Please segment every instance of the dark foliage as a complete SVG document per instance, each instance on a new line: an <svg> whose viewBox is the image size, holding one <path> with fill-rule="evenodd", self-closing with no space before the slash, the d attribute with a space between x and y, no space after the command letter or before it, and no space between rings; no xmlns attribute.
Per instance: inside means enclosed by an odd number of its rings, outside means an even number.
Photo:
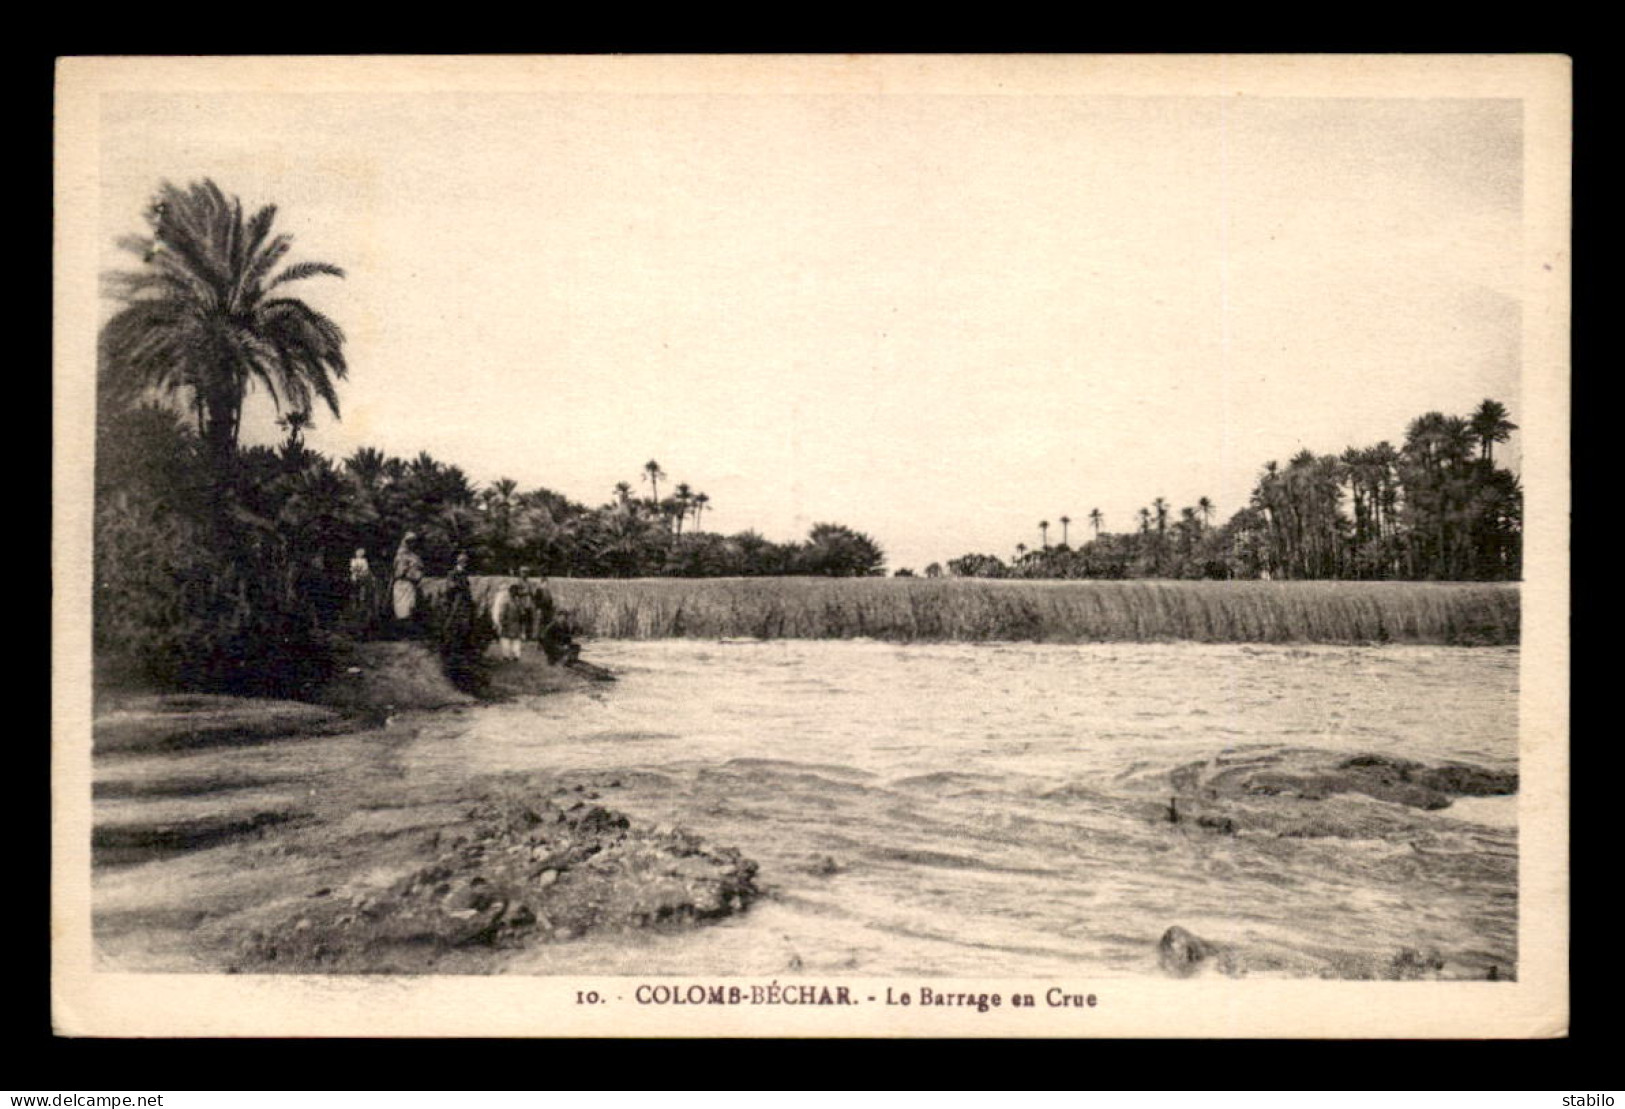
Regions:
<svg viewBox="0 0 1625 1109"><path fill-rule="evenodd" d="M1109 579L1134 578L1320 580L1518 580L1521 576L1522 491L1516 475L1493 465L1493 447L1516 429L1500 403L1487 399L1468 419L1429 412L1411 423L1402 449L1385 442L1366 448L1351 448L1339 456L1300 452L1283 468L1276 462L1266 463L1249 503L1219 527L1209 524L1214 505L1205 497L1174 515L1161 497L1138 513L1135 531L1102 533L1099 509L1089 513L1096 537L1078 547L1047 544L1047 522L1040 525L1040 547L1030 551L1021 543L1010 563L994 555L968 554L948 562L948 571L962 577Z"/></svg>

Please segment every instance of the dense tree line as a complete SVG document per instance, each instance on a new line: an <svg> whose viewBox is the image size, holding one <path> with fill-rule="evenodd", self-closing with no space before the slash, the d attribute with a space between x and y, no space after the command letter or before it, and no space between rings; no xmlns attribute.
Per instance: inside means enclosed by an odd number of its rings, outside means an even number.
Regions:
<svg viewBox="0 0 1625 1109"><path fill-rule="evenodd" d="M840 524L819 523L802 542L776 543L750 530L729 537L702 529L711 498L681 481L661 496L665 472L652 459L641 470L648 497L622 481L607 502L591 508L546 488L523 490L509 478L480 487L460 468L422 452L408 460L365 447L336 462L304 444L318 404L339 417L338 385L348 374L342 329L282 287L317 276L344 277L341 268L322 262L287 263L292 237L274 233L274 206L250 214L209 181L182 189L165 183L145 215L151 233L119 241L141 261L137 270L107 275L108 292L121 306L101 330L98 371L94 634L99 656L178 684L241 687L269 682L276 693L320 679L345 596L347 567L356 550L365 549L375 572L384 577L404 533L414 531L429 574L444 573L459 552L469 553L475 573L508 574L527 564L537 573L584 576L871 575L884 572L884 553L872 538ZM245 395L257 386L275 402L286 437L278 447L241 447L239 436Z"/></svg>
<svg viewBox="0 0 1625 1109"><path fill-rule="evenodd" d="M1399 449L1387 441L1330 456L1302 450L1283 467L1273 460L1264 466L1249 502L1222 525L1212 525L1214 506L1206 497L1174 514L1163 497L1138 511L1133 531L1102 532L1103 517L1097 508L1088 515L1095 537L1077 547L1068 545L1065 516L1061 544L1049 545L1049 521L1040 521L1037 548L1018 543L1012 559L972 553L948 561L947 572L968 577L1434 580L1516 580L1521 576L1522 492L1517 477L1494 463L1494 447L1517 429L1503 404L1488 398L1470 416L1454 418L1434 411L1413 420ZM943 570L934 564L925 571L933 576Z"/></svg>
<svg viewBox="0 0 1625 1109"><path fill-rule="evenodd" d="M293 486L303 512L318 513L312 521L288 520L309 543L325 543L330 555L347 557L352 546L386 558L405 531L414 531L431 572L448 565L458 552L468 552L477 573L514 575L522 565L540 574L585 577L820 575L865 576L882 572L885 554L871 538L839 524L817 524L803 542L775 543L750 530L729 536L701 530L698 524L711 499L680 482L671 497L634 497L627 482L618 483L609 501L592 508L545 487L524 491L508 477L477 487L459 467L439 462L424 451L408 461L364 447L336 465L292 436L278 451L258 447L242 453L241 462L258 489L271 491L265 511L287 508L276 497Z"/></svg>
<svg viewBox="0 0 1625 1109"><path fill-rule="evenodd" d="M469 553L475 573L511 574L524 564L541 574L600 577L817 575L866 577L884 572L885 554L873 538L836 523L820 523L801 541L776 543L751 530L726 536L704 528L711 499L650 461L596 506L503 478L481 487L457 466L424 453L401 459L367 447L334 461L304 444L318 406L339 418L339 384L348 374L342 329L284 288L292 283L345 274L328 262L288 262L292 239L274 231L274 206L253 213L208 181L183 189L165 184L146 213L150 234L120 240L141 266L107 278L120 307L100 332L98 373L94 633L98 654L169 682L290 692L322 677L352 555L363 548L382 577L403 534L413 531L430 575L444 573L458 553ZM1308 451L1264 468L1249 504L1217 527L1207 497L1177 512L1161 497L1138 513L1137 528L1110 533L1098 508L1085 518L1093 538L1074 548L1069 516L1059 516L1060 543L1050 545L1050 521L1041 521L1035 550L1018 543L1014 559L971 554L948 562L946 572L963 576L1052 578L1123 577L1516 579L1521 573L1521 491L1515 476L1494 464L1494 447L1515 430L1503 405L1487 399L1469 418L1430 413L1412 422L1402 448L1385 443L1320 457ZM262 388L276 404L286 436L277 448L239 444L242 410L249 389Z"/></svg>

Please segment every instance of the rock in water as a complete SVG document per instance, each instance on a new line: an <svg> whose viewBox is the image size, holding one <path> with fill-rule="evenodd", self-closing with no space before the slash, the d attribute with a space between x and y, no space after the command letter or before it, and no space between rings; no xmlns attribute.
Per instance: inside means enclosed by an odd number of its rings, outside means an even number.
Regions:
<svg viewBox="0 0 1625 1109"><path fill-rule="evenodd" d="M1172 926L1163 935L1158 945L1158 963L1165 971L1178 977L1188 977L1196 973L1213 952L1212 946L1180 926Z"/></svg>
<svg viewBox="0 0 1625 1109"><path fill-rule="evenodd" d="M1298 838L1413 838L1428 825L1417 821L1415 813L1448 809L1456 796L1506 796L1518 792L1518 774L1457 763L1429 766L1421 762L1382 754L1345 754L1317 749L1285 747L1273 750L1228 752L1169 771L1168 780L1179 793L1162 809L1163 819L1170 824L1191 825L1216 834L1262 834Z"/></svg>

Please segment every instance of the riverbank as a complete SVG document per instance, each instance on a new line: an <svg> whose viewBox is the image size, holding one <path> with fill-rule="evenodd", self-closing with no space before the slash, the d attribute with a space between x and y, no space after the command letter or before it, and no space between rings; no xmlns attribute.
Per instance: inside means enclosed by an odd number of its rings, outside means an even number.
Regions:
<svg viewBox="0 0 1625 1109"><path fill-rule="evenodd" d="M730 849L710 845L679 829L636 823L610 806L621 781L546 773L471 773L454 758L427 774L406 774L397 758L428 722L523 698L584 691L595 677L548 665L538 656L490 667L482 700L453 690L426 647L390 642L358 647L320 705L259 699L124 691L104 697L95 719L92 838L95 938L105 964L123 969L322 973L494 973L521 949L608 932L679 929L743 911L758 897L754 863Z"/></svg>

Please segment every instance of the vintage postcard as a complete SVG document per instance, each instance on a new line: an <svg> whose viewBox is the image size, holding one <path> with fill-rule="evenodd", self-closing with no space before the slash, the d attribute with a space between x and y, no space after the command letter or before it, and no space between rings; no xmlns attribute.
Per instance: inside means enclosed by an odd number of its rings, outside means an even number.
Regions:
<svg viewBox="0 0 1625 1109"><path fill-rule="evenodd" d="M1016 56L62 58L57 87L54 607L54 1026L75 1036L1559 1037L1568 1031L1568 542L1570 62L1552 56Z"/></svg>

